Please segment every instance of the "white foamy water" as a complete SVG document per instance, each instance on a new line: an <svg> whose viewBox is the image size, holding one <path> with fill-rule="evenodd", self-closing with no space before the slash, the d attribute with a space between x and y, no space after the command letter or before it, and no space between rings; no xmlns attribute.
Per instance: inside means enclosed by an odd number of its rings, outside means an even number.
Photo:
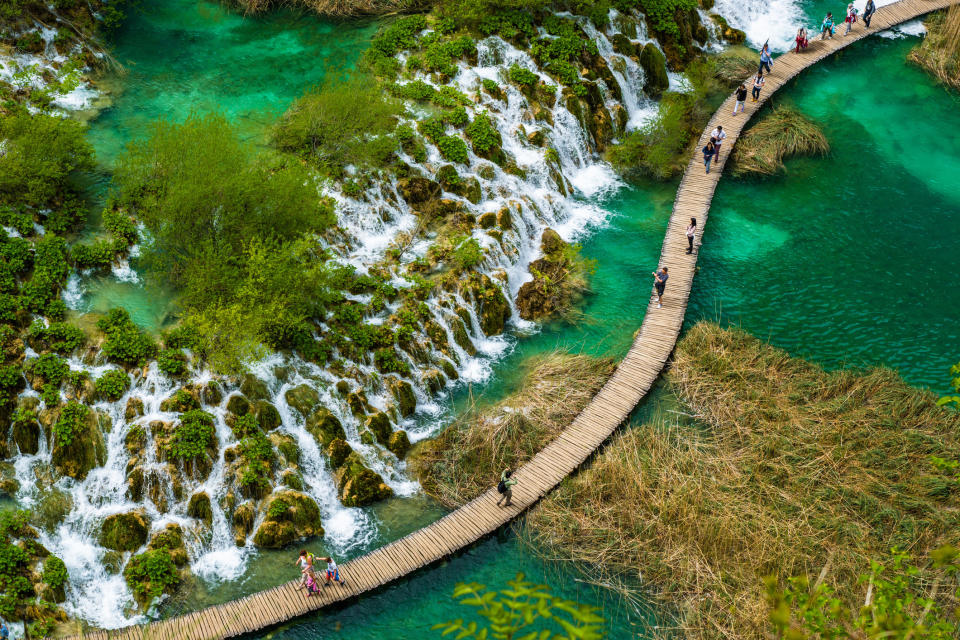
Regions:
<svg viewBox="0 0 960 640"><path fill-rule="evenodd" d="M513 304L519 287L530 278L527 265L540 256L540 237L548 226L568 241L575 240L606 224L611 214L602 203L624 185L602 157L588 131L565 107L556 81L539 71L529 55L495 36L478 42L478 65L462 65L452 84L475 100L466 107L472 118L485 111L500 134L504 151L522 171L522 177L469 153L468 163L455 166L462 180L478 180L481 193L476 204L450 192L443 195L477 219L488 213L509 213L510 221L494 235L476 227L471 236L486 251L479 270L502 288L512 312L505 334L485 336L476 308L465 291L437 290L423 302L431 318L446 334L447 347L436 350L422 331L413 338L424 346L425 361L398 349L398 356L411 367L408 375L398 376L411 384L417 401L417 415L396 421L413 443L433 435L448 419L450 393L460 385L485 383L492 376L496 362L510 352L519 336L537 331L537 324L520 319ZM143 375L131 376L131 388L118 402L98 402L94 407L110 417L113 427L106 435L107 461L80 482L58 478L54 486L71 494L74 507L56 530L43 532L44 544L67 561L71 576L68 611L100 627L114 628L138 619L131 613L133 600L121 576L104 569L108 554L96 541L104 517L136 508L145 511L154 534L173 522L182 527L193 574L213 584L240 578L256 551L250 535L242 549L235 546L234 531L224 506L233 482L224 452L237 443L226 421L229 396L238 392L238 382L222 381L224 395L219 405L203 407L213 415L219 450L208 478L201 480L185 479L181 496L173 495L164 461L157 459L151 429L146 428L148 444L137 462L160 497L131 501L127 495L127 469L131 459L124 442L132 427L177 419L178 414L161 410L160 404L183 383L167 379L153 363ZM305 426L305 417L287 404L285 392L300 385L309 385L342 424L349 444L399 497L420 491L404 462L379 445L364 444L361 437L363 426L334 387L345 376L352 389L362 387L372 408L386 412L393 400L371 362L347 362L355 375L343 376L293 356L274 354L249 367L267 389L267 400L276 407L282 423L277 432L294 440L299 450L304 491L319 505L325 534L323 544L337 556L366 549L377 537L378 521L369 509L343 507L326 455ZM390 283L399 288L411 287L401 267L427 253L435 237L419 228L418 214L404 201L394 181L371 186L358 198L347 197L334 185L317 185L337 201L338 223L344 234L328 247L339 263L352 265L361 273L380 261L404 233L412 236ZM615 26L603 32L583 24L610 67L618 87L602 87L608 110L625 110L626 130L640 126L655 114L657 105L642 94L643 70L629 58L615 53L611 44ZM534 119L528 100L506 79L506 70L513 64L529 69L557 89L558 98L545 118ZM19 456L15 462L21 502L32 505L50 488L37 480L36 470L50 457L46 448L35 456ZM202 490L209 495L213 517L209 527L187 516L188 497ZM424 371L453 368L457 377L436 393L430 393L420 379ZM430 144L426 161L402 158L415 171L432 177L445 162ZM84 308L84 280L74 274L68 281L62 296L72 309ZM126 259L112 266L113 277L119 281L141 282ZM89 371L93 379L112 367L99 360L92 363L72 358L71 367ZM381 325L400 305L388 302L383 310L365 317L366 324ZM498 101L480 90L480 80L496 80L506 98ZM130 397L143 401L144 415L127 420L124 409ZM475 353L456 342L454 330L462 319ZM207 370L193 370L191 381L204 384L214 376ZM635 43L649 43L641 21ZM527 138L536 131L545 136L542 146ZM418 105L408 105L411 120L424 109ZM673 74L670 85L683 89L683 79ZM368 305L370 294L347 296ZM280 489L282 467L273 476L274 485ZM264 520L260 508L252 531Z"/></svg>

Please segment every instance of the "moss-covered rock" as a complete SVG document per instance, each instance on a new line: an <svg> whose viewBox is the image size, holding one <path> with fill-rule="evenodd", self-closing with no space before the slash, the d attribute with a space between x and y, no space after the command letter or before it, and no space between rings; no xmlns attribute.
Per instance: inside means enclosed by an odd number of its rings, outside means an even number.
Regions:
<svg viewBox="0 0 960 640"><path fill-rule="evenodd" d="M298 472L291 469L286 469L281 476L281 483L285 486L296 491L304 491L304 483L302 475Z"/></svg>
<svg viewBox="0 0 960 640"><path fill-rule="evenodd" d="M384 483L381 476L368 468L358 454L354 452L349 455L335 473L341 502L346 506L364 506L387 498L393 495L392 489Z"/></svg>
<svg viewBox="0 0 960 640"><path fill-rule="evenodd" d="M421 383L432 393L437 393L442 390L446 383L446 377L437 369L430 369L421 374Z"/></svg>
<svg viewBox="0 0 960 640"><path fill-rule="evenodd" d="M387 381L391 394L396 401L396 405L402 417L407 417L413 414L416 408L417 401L411 384L396 377L390 377Z"/></svg>
<svg viewBox="0 0 960 640"><path fill-rule="evenodd" d="M377 411L366 418L364 427L370 431L381 445L386 446L390 439L392 428L389 417L383 412Z"/></svg>
<svg viewBox="0 0 960 640"><path fill-rule="evenodd" d="M397 187L401 195L406 202L413 206L421 205L430 201L440 198L442 191L440 183L418 176L400 179L397 183Z"/></svg>
<svg viewBox="0 0 960 640"><path fill-rule="evenodd" d="M471 278L464 285L472 298L479 320L481 328L486 336L501 334L504 330L506 323L511 314L510 306L501 288L492 281L487 274L471 274Z"/></svg>
<svg viewBox="0 0 960 640"><path fill-rule="evenodd" d="M147 541L150 525L143 510L130 511L132 512L114 514L107 517L102 524L99 539L100 545L109 549L120 551L133 551L143 546Z"/></svg>
<svg viewBox="0 0 960 640"><path fill-rule="evenodd" d="M318 392L313 388L305 384L301 384L286 391L284 396L289 406L299 412L301 416L307 417L320 402L320 398Z"/></svg>
<svg viewBox="0 0 960 640"><path fill-rule="evenodd" d="M257 546L265 548L282 548L297 540L323 534L319 508L315 501L305 494L291 490L284 490L273 494L264 506L265 513L263 521L254 535L253 541Z"/></svg>
<svg viewBox="0 0 960 640"><path fill-rule="evenodd" d="M731 27L723 16L716 14L711 14L710 17L716 27L719 37L731 44L740 44L744 43L746 39L746 35L744 31Z"/></svg>
<svg viewBox="0 0 960 640"><path fill-rule="evenodd" d="M271 395L265 382L261 380L252 374L245 374L242 379L240 388L240 392L249 399L253 401L270 399Z"/></svg>
<svg viewBox="0 0 960 640"><path fill-rule="evenodd" d="M38 453L40 447L41 429L34 410L20 408L15 414L11 429L11 437L21 454L33 455ZM33 401L37 398L31 398Z"/></svg>
<svg viewBox="0 0 960 640"><path fill-rule="evenodd" d="M51 453L51 461L54 469L58 474L80 480L84 479L93 468L103 465L106 461L106 446L101 425L105 425L109 419L107 415L71 401L61 410L53 427L53 447Z"/></svg>
<svg viewBox="0 0 960 640"><path fill-rule="evenodd" d="M20 486L15 476L15 469L12 463L0 462L0 496L5 496L14 497L19 490Z"/></svg>
<svg viewBox="0 0 960 640"><path fill-rule="evenodd" d="M31 523L47 531L52 531L61 524L73 507L73 499L71 494L56 487L52 487L44 493L34 505L32 511Z"/></svg>
<svg viewBox="0 0 960 640"><path fill-rule="evenodd" d="M240 394L232 394L227 402L227 410L235 416L240 417L250 412L251 408L251 404L247 398Z"/></svg>
<svg viewBox="0 0 960 640"><path fill-rule="evenodd" d="M132 421L144 415L144 404L142 399L137 397L130 397L128 400L125 408L124 417L127 421Z"/></svg>
<svg viewBox="0 0 960 640"><path fill-rule="evenodd" d="M253 530L253 525L256 518L256 509L253 502L249 501L238 506L233 513L232 523L235 540L235 544L241 547L246 545L246 539Z"/></svg>
<svg viewBox="0 0 960 640"><path fill-rule="evenodd" d="M617 33L612 36L611 43L615 52L630 57L635 57L639 56L638 47L625 35L621 33Z"/></svg>
<svg viewBox="0 0 960 640"><path fill-rule="evenodd" d="M349 407L354 416L362 417L371 410L368 400L365 393L361 388L357 390L349 393L346 398Z"/></svg>
<svg viewBox="0 0 960 640"><path fill-rule="evenodd" d="M187 515L205 522L209 526L211 525L213 516L211 503L209 495L205 492L199 492L192 495L188 503L187 510Z"/></svg>
<svg viewBox="0 0 960 640"><path fill-rule="evenodd" d="M199 393L202 404L213 406L217 406L222 402L223 396L223 392L219 383L215 380L211 380L202 386Z"/></svg>
<svg viewBox="0 0 960 640"><path fill-rule="evenodd" d="M404 430L398 430L392 433L386 446L392 452L399 458L402 459L405 457L411 446L409 438L407 434Z"/></svg>
<svg viewBox="0 0 960 640"><path fill-rule="evenodd" d="M165 550L169 552L172 560L177 567L185 567L188 563L189 559L183 538L183 533L180 525L174 523L170 523L161 531L156 533L152 536L148 545L148 550Z"/></svg>
<svg viewBox="0 0 960 640"><path fill-rule="evenodd" d="M321 406L314 410L306 420L305 428L323 448L336 438L345 438L345 432L339 419L330 411L326 408Z"/></svg>
<svg viewBox="0 0 960 640"><path fill-rule="evenodd" d="M166 549L150 549L131 558L124 570L124 576L133 593L141 611L146 611L155 599L165 594L173 594L182 582L183 576L175 561L172 553Z"/></svg>
<svg viewBox="0 0 960 640"><path fill-rule="evenodd" d="M488 212L481 215L478 221L479 226L484 229L488 229L493 228L496 224L496 214L493 212Z"/></svg>
<svg viewBox="0 0 960 640"><path fill-rule="evenodd" d="M659 97L669 86L669 80L667 74L666 59L662 52L652 43L647 43L643 48L639 57L639 62L645 73L644 90L650 97Z"/></svg>
<svg viewBox="0 0 960 640"><path fill-rule="evenodd" d="M200 401L197 393L192 389L185 387L179 389L170 396L161 401L160 410L166 412L174 412L181 413L200 408Z"/></svg>
<svg viewBox="0 0 960 640"><path fill-rule="evenodd" d="M344 439L334 439L327 448L327 452L329 459L331 468L336 469L342 466L353 451L349 444Z"/></svg>
<svg viewBox="0 0 960 640"><path fill-rule="evenodd" d="M279 452L286 465L293 466L299 464L301 457L301 451L295 439L288 435L274 432L267 435L273 447Z"/></svg>
<svg viewBox="0 0 960 640"><path fill-rule="evenodd" d="M259 400L254 405L254 411L258 424L263 431L267 432L277 428L283 423L279 412L273 404L265 400Z"/></svg>

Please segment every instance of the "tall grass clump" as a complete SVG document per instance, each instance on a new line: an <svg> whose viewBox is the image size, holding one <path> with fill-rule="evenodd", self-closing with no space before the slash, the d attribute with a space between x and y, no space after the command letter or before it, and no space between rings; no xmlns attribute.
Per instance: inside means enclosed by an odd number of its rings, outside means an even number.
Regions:
<svg viewBox="0 0 960 640"><path fill-rule="evenodd" d="M714 68L716 77L726 86L732 89L747 81L756 74L758 67L758 57L756 53L743 46L732 46L722 52L714 58Z"/></svg>
<svg viewBox="0 0 960 640"><path fill-rule="evenodd" d="M598 580L628 586L642 578L664 602L675 607L686 638L767 638L769 613L763 579L772 575L782 584L791 576L817 576L834 590L841 606L857 612L864 603L859 576L870 572L872 560L884 561L895 546L921 559L945 542L957 542L960 483L949 462L960 460L960 416L937 406L933 394L911 388L889 369L828 372L740 332L701 322L678 344L669 381L686 409L667 418L635 427L616 437L588 469L566 481L531 514L525 534L536 546L582 563ZM958 604L940 590L950 612ZM931 582L920 575L916 583L929 591Z"/></svg>
<svg viewBox="0 0 960 640"><path fill-rule="evenodd" d="M927 34L922 43L910 52L908 59L928 71L940 82L954 89L960 90L960 5L953 5L948 10L934 13L926 20Z"/></svg>
<svg viewBox="0 0 960 640"><path fill-rule="evenodd" d="M830 149L827 138L819 127L795 108L790 106L780 106L767 113L744 133L737 142L733 151L733 175L740 176L749 174L774 175L784 169L783 161L785 157L801 155L825 155Z"/></svg>
<svg viewBox="0 0 960 640"><path fill-rule="evenodd" d="M446 505L454 507L466 503L496 484L503 469L507 467L515 468L531 458L545 446L580 413L613 372L615 365L611 359L556 352L536 359L531 365L517 391L496 404L488 407L473 407L444 430L438 437L423 444L413 456L413 467L425 491Z"/></svg>

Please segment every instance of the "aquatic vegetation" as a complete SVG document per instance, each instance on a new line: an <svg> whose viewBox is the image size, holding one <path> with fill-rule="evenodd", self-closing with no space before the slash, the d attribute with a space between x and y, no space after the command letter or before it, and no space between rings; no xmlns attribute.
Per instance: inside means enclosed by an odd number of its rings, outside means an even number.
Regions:
<svg viewBox="0 0 960 640"><path fill-rule="evenodd" d="M108 400L118 400L126 391L129 386L129 379L126 373L122 370L114 369L106 372L95 381L95 389L100 396Z"/></svg>
<svg viewBox="0 0 960 640"><path fill-rule="evenodd" d="M749 174L774 175L784 169L783 158L801 155L822 155L829 152L829 144L824 134L816 124L796 109L788 106L779 106L766 113L749 127L741 136L733 150L733 175L740 176Z"/></svg>
<svg viewBox="0 0 960 640"><path fill-rule="evenodd" d="M460 506L495 485L504 468L516 468L543 448L581 411L613 372L614 366L611 360L557 352L536 359L528 364L529 368L519 389L491 407L475 406L463 414L434 439L420 443L411 455L410 463L425 491L448 506Z"/></svg>
<svg viewBox="0 0 960 640"><path fill-rule="evenodd" d="M174 429L172 435L165 445L166 453L173 459L191 459L200 457L208 453L209 449L216 443L216 433L213 416L199 409L194 409L183 414Z"/></svg>
<svg viewBox="0 0 960 640"><path fill-rule="evenodd" d="M924 23L927 28L927 33L922 43L912 50L908 59L933 75L940 83L960 91L960 7L954 5L947 10L931 14Z"/></svg>
<svg viewBox="0 0 960 640"><path fill-rule="evenodd" d="M131 319L128 312L120 307L109 310L107 316L97 321L97 327L108 337L102 346L102 352L110 360L126 366L141 366L156 355L156 345L150 336L141 331Z"/></svg>
<svg viewBox="0 0 960 640"><path fill-rule="evenodd" d="M520 316L529 320L538 320L555 315L569 315L573 306L589 289L589 277L595 269L595 263L582 257L579 245L571 245L563 241L556 232L548 228L543 233L541 243L542 257L532 262L529 267L533 279L523 284L518 291L516 303Z"/></svg>
<svg viewBox="0 0 960 640"><path fill-rule="evenodd" d="M678 344L668 378L683 406L619 434L584 472L564 483L532 513L526 535L593 570L592 579L615 580L621 571L634 576L638 566L660 597L677 605L685 628L696 637L761 638L769 621L763 578L771 573L780 585L793 576L822 572L818 581L830 587L842 607L857 611L864 601L857 577L871 570L871 560L886 562L893 547L924 555L953 539L957 529L955 473L934 463L934 458L960 460L960 416L938 407L931 393L910 388L894 373L885 369L825 371L735 329L700 322Z"/></svg>

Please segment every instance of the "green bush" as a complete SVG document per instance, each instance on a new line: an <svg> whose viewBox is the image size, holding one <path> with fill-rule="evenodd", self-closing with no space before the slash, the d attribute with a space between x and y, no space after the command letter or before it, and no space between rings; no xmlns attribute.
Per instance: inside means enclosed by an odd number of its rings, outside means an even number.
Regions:
<svg viewBox="0 0 960 640"><path fill-rule="evenodd" d="M126 248L125 240L119 247L115 240L102 240L92 244L78 244L71 247L70 252L73 262L79 270L91 269L109 269L120 251Z"/></svg>
<svg viewBox="0 0 960 640"><path fill-rule="evenodd" d="M152 339L141 331L130 318L126 310L121 308L114 308L109 311L107 316L98 320L97 327L106 334L107 338L102 347L104 355L112 361L129 366L141 366L156 354L156 346Z"/></svg>
<svg viewBox="0 0 960 640"><path fill-rule="evenodd" d="M395 147L395 143L388 135L395 126L397 117L401 112L401 105L384 93L376 82L367 77L355 77L344 81L330 82L296 100L282 117L273 130L273 142L279 149L300 155L312 161L323 171L339 178L344 166L351 165L362 167L382 165ZM409 90L424 91L418 85Z"/></svg>
<svg viewBox="0 0 960 640"><path fill-rule="evenodd" d="M547 8L552 4L550 0L439 0L436 5L437 12L442 16L450 19L456 24L474 27L479 26L487 34L500 32L489 30L493 26L500 26L500 22L506 22L509 27L520 28L516 25L526 25L531 23L522 19L524 13L529 19L533 14ZM499 33L505 37L511 37L509 34Z"/></svg>
<svg viewBox="0 0 960 640"><path fill-rule="evenodd" d="M64 195L75 192L70 180L76 172L93 169L93 149L84 137L84 126L76 120L43 114L32 115L23 110L4 117L0 117L0 139L4 140L4 152L0 157L0 204L25 205L38 208L55 208Z"/></svg>
<svg viewBox="0 0 960 640"><path fill-rule="evenodd" d="M498 130L494 127L493 123L486 112L481 112L476 115L471 123L466 127L465 132L467 137L471 142L474 152L478 155L484 157L489 157L493 152L501 147L502 143L502 139Z"/></svg>
<svg viewBox="0 0 960 640"><path fill-rule="evenodd" d="M163 549L155 549L133 556L130 560L124 570L124 577L135 593L140 599L148 601L170 591L182 582L180 574L169 550Z"/></svg>
<svg viewBox="0 0 960 640"><path fill-rule="evenodd" d="M374 362L379 371L386 373L394 372L406 375L410 373L410 368L406 361L402 359L394 348L390 347L378 349L374 352Z"/></svg>
<svg viewBox="0 0 960 640"><path fill-rule="evenodd" d="M538 76L533 72L514 63L509 69L508 74L511 81L518 85L531 86L536 85L539 80Z"/></svg>
<svg viewBox="0 0 960 640"><path fill-rule="evenodd" d="M42 578L43 582L53 589L57 589L63 586L67 583L69 576L66 566L62 560L55 556L51 555L44 561Z"/></svg>
<svg viewBox="0 0 960 640"><path fill-rule="evenodd" d="M134 222L127 213L120 209L113 208L105 209L102 215L103 225L106 230L109 231L114 238L123 240L127 244L131 244L136 242L138 237L137 229Z"/></svg>
<svg viewBox="0 0 960 640"><path fill-rule="evenodd" d="M129 379L126 373L121 370L111 370L106 372L94 382L97 393L108 400L115 401L122 397L129 385Z"/></svg>
<svg viewBox="0 0 960 640"><path fill-rule="evenodd" d="M166 446L167 453L172 459L192 459L203 455L216 442L216 435L213 416L199 409L195 409L182 414L180 421L174 428L174 434Z"/></svg>
<svg viewBox="0 0 960 640"><path fill-rule="evenodd" d="M170 377L175 378L185 375L187 371L187 358L185 354L178 349L165 349L158 354L158 368L165 374Z"/></svg>
<svg viewBox="0 0 960 640"><path fill-rule="evenodd" d="M452 258L455 265L459 270L468 270L478 265L482 262L484 255L484 251L475 238L469 238L461 243L453 252Z"/></svg>
<svg viewBox="0 0 960 640"><path fill-rule="evenodd" d="M55 445L62 447L69 447L73 442L76 437L82 430L86 419L90 411L89 407L72 400L63 408L57 421L52 428Z"/></svg>
<svg viewBox="0 0 960 640"><path fill-rule="evenodd" d="M371 44L371 49L384 56L393 56L405 49L412 48L416 43L416 35L427 27L425 16L419 14L399 18L382 30L373 40Z"/></svg>
<svg viewBox="0 0 960 640"><path fill-rule="evenodd" d="M85 344L86 340L85 334L78 327L62 322L54 322L47 326L40 320L36 320L31 326L28 333L28 340L35 348L45 346L51 350L62 355L68 355Z"/></svg>
<svg viewBox="0 0 960 640"><path fill-rule="evenodd" d="M465 164L469 162L469 156L466 144L462 139L456 136L447 136L446 135L438 138L435 142L443 158L452 162L461 163Z"/></svg>

